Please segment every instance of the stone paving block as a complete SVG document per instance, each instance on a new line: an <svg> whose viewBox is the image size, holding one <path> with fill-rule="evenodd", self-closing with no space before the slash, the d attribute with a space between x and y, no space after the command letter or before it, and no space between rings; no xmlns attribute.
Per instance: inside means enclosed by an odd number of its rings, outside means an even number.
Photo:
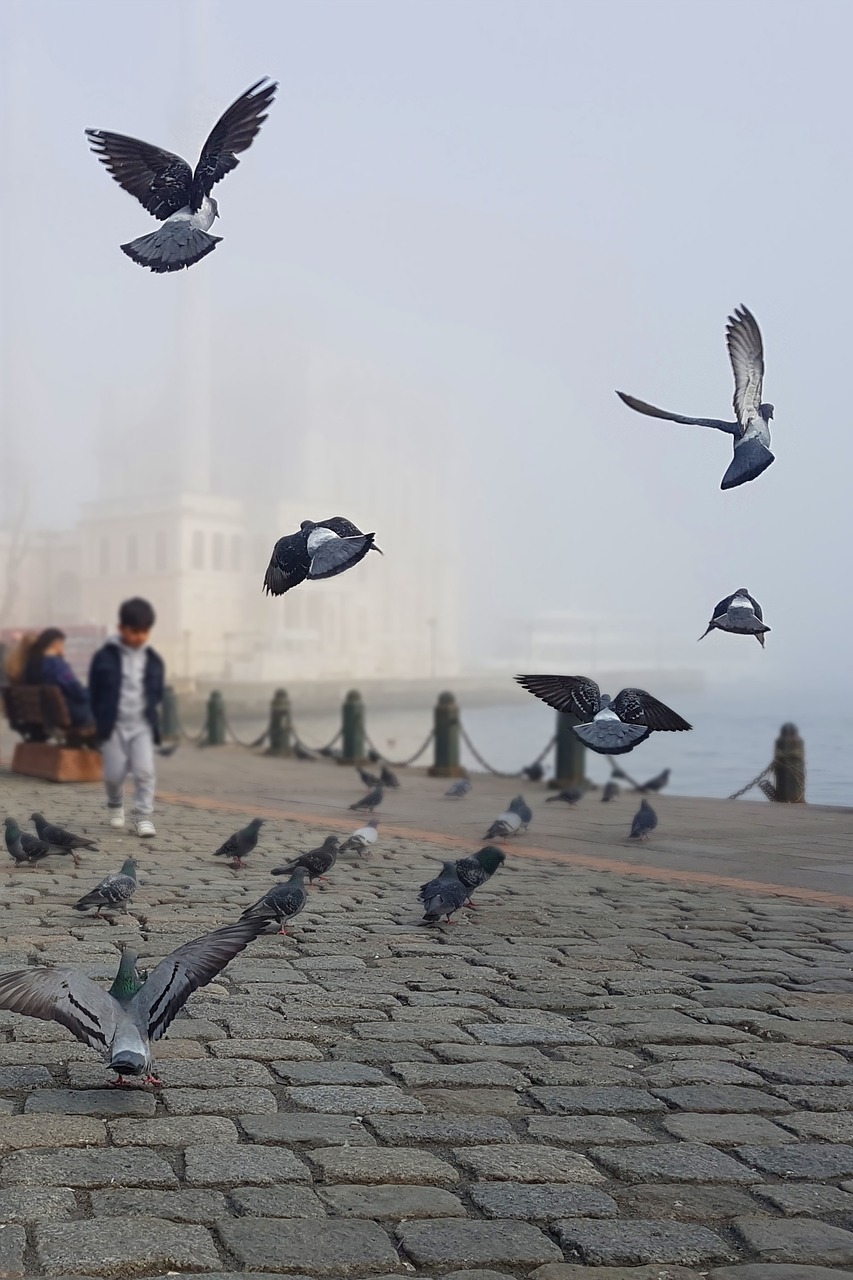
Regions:
<svg viewBox="0 0 853 1280"><path fill-rule="evenodd" d="M399 1257L386 1232L375 1223L350 1220L296 1220L252 1218L220 1223L218 1230L225 1247L238 1258L245 1269L263 1271L279 1270L283 1273L297 1271L313 1276L354 1277L393 1272L399 1270Z"/></svg>
<svg viewBox="0 0 853 1280"><path fill-rule="evenodd" d="M390 1085L392 1082L384 1072L375 1067L359 1063L342 1061L326 1062L328 1061L298 1063L286 1061L273 1061L271 1066L276 1075L290 1084L299 1085L360 1085L369 1084Z"/></svg>
<svg viewBox="0 0 853 1280"><path fill-rule="evenodd" d="M778 1146L742 1146L735 1148L735 1154L750 1167L784 1178L812 1181L853 1176L853 1146L842 1144L801 1143Z"/></svg>
<svg viewBox="0 0 853 1280"><path fill-rule="evenodd" d="M311 1151L310 1160L319 1167L326 1182L369 1183L416 1183L437 1185L457 1183L460 1176L451 1165L430 1153L415 1149L339 1147Z"/></svg>
<svg viewBox="0 0 853 1280"><path fill-rule="evenodd" d="M136 1218L132 1220L98 1218L90 1220L56 1225L39 1224L35 1231L36 1252L40 1263L48 1275L55 1276L78 1273L105 1277L149 1274L161 1270L209 1271L220 1266L219 1256L209 1232L202 1227L152 1218Z"/></svg>
<svg viewBox="0 0 853 1280"><path fill-rule="evenodd" d="M470 1187L469 1194L479 1209L489 1218L536 1220L550 1221L563 1217L615 1217L619 1209L612 1197L594 1188L561 1183L477 1182Z"/></svg>
<svg viewBox="0 0 853 1280"><path fill-rule="evenodd" d="M480 1179L489 1180L542 1183L561 1182L594 1184L604 1180L586 1157L572 1151L544 1145L519 1143L511 1146L495 1146L455 1148L452 1153L455 1161Z"/></svg>
<svg viewBox="0 0 853 1280"><path fill-rule="evenodd" d="M790 1110L790 1105L769 1093L752 1088L736 1086L696 1084L653 1091L670 1106L686 1111L733 1114L738 1113L782 1113Z"/></svg>
<svg viewBox="0 0 853 1280"><path fill-rule="evenodd" d="M15 1277L25 1274L24 1255L27 1241L25 1227L20 1225L4 1225L0 1231L0 1276L7 1277Z"/></svg>
<svg viewBox="0 0 853 1280"><path fill-rule="evenodd" d="M682 1183L635 1184L618 1190L611 1188L618 1197L621 1208L632 1216L650 1219L672 1219L682 1221L709 1221L717 1219L729 1219L754 1212L755 1203L748 1193L728 1186L710 1185L693 1186Z"/></svg>
<svg viewBox="0 0 853 1280"><path fill-rule="evenodd" d="M614 1147L596 1147L589 1149L588 1154L594 1161L626 1181L639 1182L655 1179L663 1181L742 1184L746 1185L760 1181L754 1171L711 1146L698 1143L678 1142L631 1148L624 1150Z"/></svg>
<svg viewBox="0 0 853 1280"><path fill-rule="evenodd" d="M696 1266L713 1262L733 1260L736 1255L720 1236L703 1226L665 1221L643 1220L592 1220L575 1218L556 1222L556 1231L565 1252L597 1266L629 1266L652 1263L672 1263Z"/></svg>
<svg viewBox="0 0 853 1280"><path fill-rule="evenodd" d="M310 1174L306 1165L285 1148L226 1143L220 1146L212 1145L187 1148L185 1152L185 1180L188 1185L202 1187L249 1185L265 1186L285 1182L310 1182Z"/></svg>
<svg viewBox="0 0 853 1280"><path fill-rule="evenodd" d="M764 1087L765 1082L761 1076L730 1061L698 1061L687 1059L647 1068L641 1073L644 1086L657 1090L690 1085L732 1085Z"/></svg>
<svg viewBox="0 0 853 1280"><path fill-rule="evenodd" d="M641 1088L631 1088L539 1087L529 1089L529 1093L546 1111L557 1114L583 1114L602 1115L624 1113L650 1113L667 1110L663 1101Z"/></svg>
<svg viewBox="0 0 853 1280"><path fill-rule="evenodd" d="M366 1186L343 1184L319 1187L319 1194L336 1216L375 1219L389 1219L466 1217L466 1209L458 1197L443 1189L425 1185L374 1185Z"/></svg>
<svg viewBox="0 0 853 1280"><path fill-rule="evenodd" d="M322 1060L322 1051L315 1045L307 1041L275 1039L242 1039L212 1042L210 1048L214 1058L250 1058L261 1062Z"/></svg>
<svg viewBox="0 0 853 1280"><path fill-rule="evenodd" d="M782 1123L800 1137L823 1139L832 1142L853 1143L853 1112L819 1113L804 1111L790 1114L785 1116Z"/></svg>
<svg viewBox="0 0 853 1280"><path fill-rule="evenodd" d="M314 1191L304 1186L287 1185L286 1187L259 1187L255 1186L237 1187L230 1191L229 1198L239 1213L264 1218L314 1218L326 1216L326 1210Z"/></svg>
<svg viewBox="0 0 853 1280"><path fill-rule="evenodd" d="M661 1276L660 1268L656 1266L616 1267L588 1267L583 1265L565 1264L549 1264L530 1273L531 1280L697 1280L697 1271L679 1266L668 1266L665 1277ZM789 1280L806 1280L806 1277L793 1278Z"/></svg>
<svg viewBox="0 0 853 1280"><path fill-rule="evenodd" d="M527 1077L517 1070L500 1063L476 1063L454 1064L439 1063L431 1064L400 1062L392 1063L392 1070L408 1087L490 1087L494 1086L516 1088L525 1087L528 1082Z"/></svg>
<svg viewBox="0 0 853 1280"><path fill-rule="evenodd" d="M83 1116L73 1116L65 1117L54 1114L30 1114L32 1115L0 1116L0 1151L9 1151L27 1148L48 1147L48 1148L105 1145L107 1136L106 1125L100 1120Z"/></svg>
<svg viewBox="0 0 853 1280"><path fill-rule="evenodd" d="M0 1090L7 1091L48 1086L53 1085L53 1078L48 1070L43 1066L2 1066L0 1070Z"/></svg>
<svg viewBox="0 0 853 1280"><path fill-rule="evenodd" d="M741 1265L716 1268L707 1273L711 1280L853 1280L853 1272L834 1269L817 1265L797 1264L748 1263Z"/></svg>
<svg viewBox="0 0 853 1280"><path fill-rule="evenodd" d="M752 1193L759 1200L770 1204L785 1214L810 1216L847 1215L849 1220L846 1225L853 1221L853 1197L847 1190L815 1184L793 1184L771 1185L753 1187Z"/></svg>
<svg viewBox="0 0 853 1280"><path fill-rule="evenodd" d="M520 1093L504 1089L442 1089L420 1090L414 1095L424 1109L442 1116L449 1114L463 1114L512 1117L522 1117L530 1113L532 1107L526 1106Z"/></svg>
<svg viewBox="0 0 853 1280"><path fill-rule="evenodd" d="M178 1180L171 1166L161 1157L142 1151L97 1149L79 1150L72 1149L19 1151L5 1159L0 1166L0 1176L6 1184L29 1186L95 1188L121 1185L159 1187L177 1186Z"/></svg>
<svg viewBox="0 0 853 1280"><path fill-rule="evenodd" d="M529 1025L522 1023L510 1023L499 1025L488 1023L478 1023L466 1026L465 1030L479 1042L489 1045L591 1045L595 1043L592 1036L581 1030L568 1027L557 1028Z"/></svg>
<svg viewBox="0 0 853 1280"><path fill-rule="evenodd" d="M317 1086L293 1086L286 1090L288 1097L299 1106L322 1113L363 1115L403 1113L417 1113L425 1110L424 1105L395 1085L377 1086Z"/></svg>
<svg viewBox="0 0 853 1280"><path fill-rule="evenodd" d="M734 1225L737 1234L745 1247L767 1262L794 1263L808 1263L828 1265L853 1263L853 1232L811 1219L783 1219L763 1217L739 1218Z"/></svg>
<svg viewBox="0 0 853 1280"><path fill-rule="evenodd" d="M418 1267L487 1267L491 1266L528 1267L547 1262L561 1260L560 1250L539 1228L515 1220L465 1221L447 1220L411 1220L397 1227L397 1235L404 1251Z"/></svg>
<svg viewBox="0 0 853 1280"><path fill-rule="evenodd" d="M24 1223L42 1221L57 1221L66 1220L76 1212L76 1202L73 1192L66 1188L33 1189L27 1188L0 1190L0 1223ZM4 1274L0 1266L0 1275Z"/></svg>
<svg viewBox="0 0 853 1280"><path fill-rule="evenodd" d="M538 1085L580 1087L633 1087L637 1084L643 1084L642 1078L638 1081L636 1072L629 1069L604 1064L584 1065L577 1065L571 1062L555 1062L540 1066L531 1066L526 1070L531 1081Z"/></svg>
<svg viewBox="0 0 853 1280"><path fill-rule="evenodd" d="M447 1145L466 1143L480 1144L493 1142L497 1143L516 1142L519 1138L506 1119L500 1117L460 1116L425 1116L388 1117L382 1116L372 1117L369 1122L371 1128L383 1142L395 1145L414 1143L439 1143Z"/></svg>
<svg viewBox="0 0 853 1280"><path fill-rule="evenodd" d="M115 1146L174 1147L224 1142L237 1142L239 1135L236 1125L231 1120L217 1116L196 1116L184 1118L143 1119L122 1119L110 1122L109 1127L110 1138Z"/></svg>
<svg viewBox="0 0 853 1280"><path fill-rule="evenodd" d="M240 1126L252 1142L286 1145L308 1143L315 1147L332 1146L375 1146L375 1139L359 1120L352 1116L341 1116L287 1112L269 1116L241 1116L239 1120Z"/></svg>
<svg viewBox="0 0 853 1280"><path fill-rule="evenodd" d="M184 1190L166 1192L125 1188L92 1192L91 1197L92 1210L96 1216L128 1218L145 1217L168 1219L176 1222L209 1223L227 1214L227 1205L224 1195L218 1191Z"/></svg>
<svg viewBox="0 0 853 1280"><path fill-rule="evenodd" d="M177 1116L208 1114L238 1116L245 1114L255 1114L262 1115L275 1113L278 1109L274 1094L267 1089L234 1087L218 1089L165 1088L160 1095L168 1113Z"/></svg>
<svg viewBox="0 0 853 1280"><path fill-rule="evenodd" d="M528 1132L531 1137L571 1144L648 1143L651 1136L635 1124L620 1117L610 1116L578 1115L580 1116L550 1117L534 1116L527 1121Z"/></svg>
<svg viewBox="0 0 853 1280"><path fill-rule="evenodd" d="M199 1061L171 1060L160 1068L161 1077L168 1088L191 1087L210 1089L230 1087L261 1086L268 1087L274 1083L272 1075L262 1064L246 1059L220 1060L206 1059ZM109 1082L104 1066L97 1064L71 1062L68 1067L68 1076L71 1087L96 1088Z"/></svg>
<svg viewBox="0 0 853 1280"><path fill-rule="evenodd" d="M834 1111L841 1112L853 1110L853 1086L807 1086L775 1083L770 1086L774 1093L792 1103L795 1108L816 1111Z"/></svg>
<svg viewBox="0 0 853 1280"><path fill-rule="evenodd" d="M156 1109L156 1100L153 1092L140 1088L128 1089L100 1089L86 1090L64 1089L40 1089L28 1095L24 1107L24 1115L47 1114L93 1116L107 1118L118 1116L135 1116L152 1117Z"/></svg>
<svg viewBox="0 0 853 1280"><path fill-rule="evenodd" d="M409 1023L374 1023L363 1023L353 1028L359 1039L403 1043L409 1041L428 1044L439 1042L473 1043L472 1037L454 1024L431 1024L427 1026L420 1026ZM400 1057L398 1052L395 1057Z"/></svg>
<svg viewBox="0 0 853 1280"><path fill-rule="evenodd" d="M789 1143L796 1140L793 1135L762 1116L738 1114L730 1115L685 1113L668 1117L663 1122L663 1128L672 1135L687 1141L726 1146L735 1146L745 1143Z"/></svg>

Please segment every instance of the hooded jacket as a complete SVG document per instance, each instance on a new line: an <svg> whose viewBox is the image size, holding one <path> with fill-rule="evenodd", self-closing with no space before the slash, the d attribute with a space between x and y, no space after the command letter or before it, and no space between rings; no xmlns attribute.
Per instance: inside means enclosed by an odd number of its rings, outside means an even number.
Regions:
<svg viewBox="0 0 853 1280"><path fill-rule="evenodd" d="M98 739L103 742L109 739L118 723L122 678L122 657L120 643L117 638L111 638L93 655L89 675L89 691ZM164 693L165 667L162 658L151 648L146 646L143 679L144 705L143 714L152 731L155 743L161 743L159 709Z"/></svg>

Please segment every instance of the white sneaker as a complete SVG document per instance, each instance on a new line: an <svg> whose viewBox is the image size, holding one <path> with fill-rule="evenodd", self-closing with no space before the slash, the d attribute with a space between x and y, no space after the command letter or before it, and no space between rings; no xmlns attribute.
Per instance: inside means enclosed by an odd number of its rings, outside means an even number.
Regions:
<svg viewBox="0 0 853 1280"><path fill-rule="evenodd" d="M152 838L157 834L153 823L150 819L142 818L137 821L136 826L136 833L139 838Z"/></svg>
<svg viewBox="0 0 853 1280"><path fill-rule="evenodd" d="M123 808L110 808L109 824L111 828L119 829L125 827L125 816Z"/></svg>

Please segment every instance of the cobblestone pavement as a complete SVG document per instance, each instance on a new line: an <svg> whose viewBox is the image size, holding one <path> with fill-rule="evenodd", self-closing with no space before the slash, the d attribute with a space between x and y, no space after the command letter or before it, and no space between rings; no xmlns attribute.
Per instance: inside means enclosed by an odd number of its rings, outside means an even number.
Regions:
<svg viewBox="0 0 853 1280"><path fill-rule="evenodd" d="M285 938L263 937L191 1001L156 1054L163 1088L115 1090L97 1056L54 1025L0 1012L0 1276L144 1277L197 1271L218 1279L248 1272L308 1277L417 1276L554 1280L668 1280L702 1274L717 1280L814 1280L853 1272L853 918L845 908L719 886L688 885L514 856L451 928L419 928L414 892L447 851L441 842L400 833L385 837L367 860L343 859ZM0 967L69 961L105 983L113 977L121 942L131 939L147 965L181 942L231 918L264 889L282 853L317 843L324 826L272 820L243 873L209 856L239 817L186 802L159 806L157 840L150 846L105 830L93 790L58 788L6 776L0 778L3 810L24 819L34 808L102 835L102 849L75 868L63 857L3 876ZM70 904L132 850L140 856L142 881L129 915L114 926L70 912ZM208 775L218 800L239 790L225 755ZM172 773L172 790L198 780ZM406 778L412 793L428 783Z"/></svg>

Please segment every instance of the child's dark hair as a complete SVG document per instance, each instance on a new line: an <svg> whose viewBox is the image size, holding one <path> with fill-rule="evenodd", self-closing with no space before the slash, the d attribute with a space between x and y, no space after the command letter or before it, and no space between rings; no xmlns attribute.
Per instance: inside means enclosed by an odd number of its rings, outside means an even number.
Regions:
<svg viewBox="0 0 853 1280"><path fill-rule="evenodd" d="M140 598L133 598L122 603L119 610L119 625L137 631L150 631L156 620L155 610L147 600Z"/></svg>

